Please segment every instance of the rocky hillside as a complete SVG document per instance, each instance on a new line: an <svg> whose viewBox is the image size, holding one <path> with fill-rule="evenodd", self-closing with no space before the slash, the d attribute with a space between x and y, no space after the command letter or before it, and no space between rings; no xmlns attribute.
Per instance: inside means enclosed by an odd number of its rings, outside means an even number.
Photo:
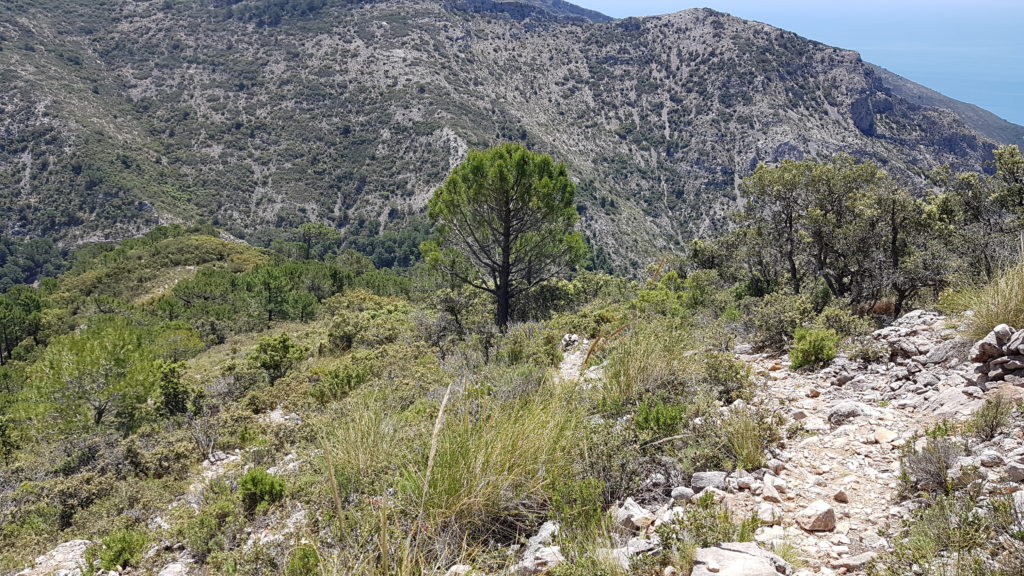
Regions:
<svg viewBox="0 0 1024 576"><path fill-rule="evenodd" d="M79 0L16 1L0 4L0 192L1 233L17 236L54 235L74 242L131 236L160 222L209 220L248 240L266 241L270 230L314 218L344 229L349 238L370 237L417 222L427 197L470 147L517 139L568 162L579 184L583 229L623 268L637 268L647 256L722 225L739 180L759 162L847 152L913 176L944 162L963 169L980 169L991 156L993 135L936 100L917 100L855 53L815 43L788 32L705 9L615 21L561 1L407 0L117 0L101 3Z"/></svg>

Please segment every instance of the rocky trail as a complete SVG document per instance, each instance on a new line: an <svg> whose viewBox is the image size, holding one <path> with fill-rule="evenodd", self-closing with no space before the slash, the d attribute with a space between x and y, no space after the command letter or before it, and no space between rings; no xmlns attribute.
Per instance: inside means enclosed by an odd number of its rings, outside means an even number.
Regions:
<svg viewBox="0 0 1024 576"><path fill-rule="evenodd" d="M875 556L889 549L916 504L914 500L899 501L901 450L907 442L922 442L921 435L938 422L963 420L984 404L985 399L1001 393L1010 399L1024 399L1024 333L1002 326L976 345L963 339L944 316L916 310L871 335L879 358L871 362L840 357L819 371L792 371L787 357L745 353L736 356L750 365L759 384L756 400L779 413L793 432L758 471L702 471L676 486L662 476L644 480L645 491L609 510L617 526L615 547L598 551L627 570L637 557L660 550L657 527L683 515L689 501L706 492L725 504L738 519L756 512L762 524L751 543L728 543L697 551L693 576L860 575ZM988 442L974 442L948 473L955 482L978 482L988 494L1011 493L1024 505L1024 433L1018 425ZM558 525L548 521L524 546L513 573L522 576L542 574L564 560L558 543ZM80 576L88 541L74 540L52 550L17 576ZM569 334L561 341L565 351L558 378L598 387L603 376L601 366L584 369L590 342ZM237 454L221 455L205 464L182 501L193 506L205 486L239 461ZM306 510L285 510L281 530L253 532L249 542L279 541L303 522ZM184 556L160 570L160 576L180 576L193 573L193 564ZM274 412L267 416L274 425L292 426L302 421L298 415ZM457 565L448 570L450 576L475 573L470 566ZM292 470L300 464L290 453L280 469ZM790 563L773 553L788 549ZM668 567L665 576L679 573Z"/></svg>
<svg viewBox="0 0 1024 576"><path fill-rule="evenodd" d="M840 357L822 371L791 371L787 357L747 354L737 356L750 364L761 383L758 399L781 413L800 432L774 453L763 469L752 471L711 471L694 474L687 486L653 486L671 495L658 508L636 504L658 499L648 494L628 499L611 512L622 529L619 547L604 551L627 570L633 558L659 548L655 527L678 516L688 500L705 491L710 492L740 518L756 512L763 525L754 534L757 545L737 543L699 551L693 575L814 575L863 574L865 566L888 548L913 511L914 500L899 502L901 449L906 442L918 441L930 427L945 421L961 421L983 405L985 398L1001 393L1012 399L1024 399L1024 388L1014 386L1014 375L990 374L993 364L1019 369L1001 354L1007 345L1024 345L1024 331L1013 341L1009 332L988 338L972 348L942 315L916 310L871 335L881 357L872 363ZM1024 439L1018 428L987 443L975 444L950 473L954 481L984 481L988 493L1015 492L1024 495ZM580 374L579 354L570 349L559 371L563 378ZM770 551L786 547L796 550L799 568L795 568ZM522 574L539 573L547 564L539 561L531 566L523 565ZM542 548L538 559L552 557L551 550Z"/></svg>

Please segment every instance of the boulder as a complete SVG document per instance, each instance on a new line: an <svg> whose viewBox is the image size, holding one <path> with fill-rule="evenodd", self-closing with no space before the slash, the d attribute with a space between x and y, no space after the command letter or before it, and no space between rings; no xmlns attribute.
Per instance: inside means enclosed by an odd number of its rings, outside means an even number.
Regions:
<svg viewBox="0 0 1024 576"><path fill-rule="evenodd" d="M840 425L850 420L860 416L869 415L874 415L875 411L861 403L853 401L845 401L839 403L831 409L828 415L828 422L834 425Z"/></svg>
<svg viewBox="0 0 1024 576"><path fill-rule="evenodd" d="M464 564L457 564L450 567L445 574L445 576L465 576L472 571L472 566Z"/></svg>
<svg viewBox="0 0 1024 576"><path fill-rule="evenodd" d="M764 525L771 526L781 524L783 517L783 511L780 506L767 502L762 502L757 509L757 514L758 520Z"/></svg>
<svg viewBox="0 0 1024 576"><path fill-rule="evenodd" d="M1003 346L1008 343L1013 334L1011 328L1005 324L1001 324L995 328L981 340L977 341L971 349L968 357L973 362L984 363L1004 355Z"/></svg>
<svg viewBox="0 0 1024 576"><path fill-rule="evenodd" d="M877 552L864 552L864 553L853 556L844 557L834 562L833 567L837 569L843 569L849 572L853 572L861 570L868 564L877 557Z"/></svg>
<svg viewBox="0 0 1024 576"><path fill-rule="evenodd" d="M186 576L190 573L189 570L188 565L182 562L174 562L163 567L157 576Z"/></svg>
<svg viewBox="0 0 1024 576"><path fill-rule="evenodd" d="M681 486L672 488L671 497L675 501L689 502L695 494L692 488Z"/></svg>
<svg viewBox="0 0 1024 576"><path fill-rule="evenodd" d="M982 467L991 468L1002 466L1005 462L1003 456L994 450L984 450L979 457L979 462Z"/></svg>
<svg viewBox="0 0 1024 576"><path fill-rule="evenodd" d="M877 428L874 434L874 440L879 444L888 444L897 439L899 434L885 428Z"/></svg>
<svg viewBox="0 0 1024 576"><path fill-rule="evenodd" d="M85 551L93 542L86 540L73 540L61 544L45 554L35 559L34 566L20 572L15 576L81 576L85 561Z"/></svg>
<svg viewBox="0 0 1024 576"><path fill-rule="evenodd" d="M836 523L836 518L834 510L829 504L821 500L817 500L796 514L795 519L798 525L805 530L810 531L831 531L835 529Z"/></svg>
<svg viewBox="0 0 1024 576"><path fill-rule="evenodd" d="M1018 482L1024 482L1024 463L1016 462L1012 462L1007 465L1006 470L1007 476L1011 481Z"/></svg>
<svg viewBox="0 0 1024 576"><path fill-rule="evenodd" d="M637 503L631 498L627 498L622 504L613 511L613 518L616 524L631 530L643 530L655 522L655 515Z"/></svg>
<svg viewBox="0 0 1024 576"><path fill-rule="evenodd" d="M754 543L750 542L742 543L724 543L715 547L698 549L694 557L694 565L691 576L771 576L788 575L792 573L792 567L777 555L763 550Z"/></svg>
<svg viewBox="0 0 1024 576"><path fill-rule="evenodd" d="M698 472L693 474L690 484L695 493L699 493L707 488L715 488L723 491L727 487L726 480L728 474L723 471L710 471L708 472Z"/></svg>

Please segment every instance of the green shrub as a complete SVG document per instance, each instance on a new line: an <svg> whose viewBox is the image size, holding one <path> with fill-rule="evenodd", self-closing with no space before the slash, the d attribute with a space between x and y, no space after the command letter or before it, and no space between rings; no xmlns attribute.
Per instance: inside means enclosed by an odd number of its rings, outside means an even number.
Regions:
<svg viewBox="0 0 1024 576"><path fill-rule="evenodd" d="M733 355L722 352L709 352L702 355L703 365L707 383L720 400L729 404L738 399L749 399L752 393L751 369L749 364L737 359Z"/></svg>
<svg viewBox="0 0 1024 576"><path fill-rule="evenodd" d="M813 322L815 328L835 331L841 338L852 338L868 334L872 331L874 326L869 319L852 313L850 305L833 302L822 309Z"/></svg>
<svg viewBox="0 0 1024 576"><path fill-rule="evenodd" d="M792 368L796 369L807 366L816 367L827 364L835 358L838 348L840 337L835 331L829 329L811 328L798 328L795 332L794 344L789 352Z"/></svg>
<svg viewBox="0 0 1024 576"><path fill-rule="evenodd" d="M318 552L313 546L308 545L304 545L296 548L291 552L284 570L284 576L315 576L320 574L320 560Z"/></svg>
<svg viewBox="0 0 1024 576"><path fill-rule="evenodd" d="M667 403L659 399L652 402L643 402L638 406L634 418L634 425L639 432L656 438L670 436L678 434L686 409L683 405Z"/></svg>
<svg viewBox="0 0 1024 576"><path fill-rule="evenodd" d="M304 359L307 351L303 346L292 341L288 333L275 337L266 337L261 339L247 358L248 362L253 366L265 371L270 381L274 382L282 377L291 369Z"/></svg>
<svg viewBox="0 0 1024 576"><path fill-rule="evenodd" d="M815 313L811 298L805 294L795 295L783 292L777 292L765 296L757 305L752 315L755 343L759 348L774 350L782 350L793 338L797 329L813 320Z"/></svg>
<svg viewBox="0 0 1024 576"><path fill-rule="evenodd" d="M691 505L686 507L685 515L681 518L661 525L656 531L661 538L662 544L667 550L679 550L692 544L699 548L710 547L726 542L751 541L755 530L760 524L755 515L740 522L734 521L725 503L717 502L713 494L705 493L696 498Z"/></svg>
<svg viewBox="0 0 1024 576"><path fill-rule="evenodd" d="M781 416L762 408L745 407L738 409L731 409L721 422L721 427L725 451L735 468L746 470L756 470L763 467L767 451L781 440Z"/></svg>
<svg viewBox="0 0 1024 576"><path fill-rule="evenodd" d="M998 324L1007 324L1014 327L1024 327L1024 263L1007 270L980 291L970 295L969 306L973 313L968 319L966 326L967 335L972 342L981 339Z"/></svg>
<svg viewBox="0 0 1024 576"><path fill-rule="evenodd" d="M340 365L325 369L319 369L314 372L313 378L316 382L310 390L310 395L320 404L343 400L357 388L361 386L371 379L373 375L372 363L367 356L347 357Z"/></svg>
<svg viewBox="0 0 1024 576"><path fill-rule="evenodd" d="M517 365L530 363L540 366L557 366L562 359L562 355L560 347L560 335L540 324L532 323L511 325L506 334L499 336L496 346L497 357L500 362L509 365Z"/></svg>
<svg viewBox="0 0 1024 576"><path fill-rule="evenodd" d="M281 500L284 495L285 484L283 479L278 476L270 474L262 468L253 468L243 476L239 482L239 490L243 508L248 514L256 511L262 506L269 506Z"/></svg>
<svg viewBox="0 0 1024 576"><path fill-rule="evenodd" d="M137 567L148 540L146 534L140 531L132 529L124 529L112 533L103 538L99 555L101 566L105 570L113 570L119 568Z"/></svg>
<svg viewBox="0 0 1024 576"><path fill-rule="evenodd" d="M1014 403L1003 394L999 393L993 397L986 399L984 405L972 414L967 424L967 428L982 441L992 440L1008 423L1014 409Z"/></svg>

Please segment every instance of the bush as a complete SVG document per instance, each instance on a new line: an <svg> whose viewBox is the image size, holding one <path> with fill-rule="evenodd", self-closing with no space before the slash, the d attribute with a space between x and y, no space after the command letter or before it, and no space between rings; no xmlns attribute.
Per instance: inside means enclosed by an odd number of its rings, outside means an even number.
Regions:
<svg viewBox="0 0 1024 576"><path fill-rule="evenodd" d="M668 550L679 550L691 544L699 548L711 547L727 542L752 541L754 533L761 523L753 516L738 523L734 521L725 503L717 502L712 494L706 493L698 497L686 510L685 515L680 519L662 525L656 530L661 539L663 546Z"/></svg>
<svg viewBox="0 0 1024 576"><path fill-rule="evenodd" d="M262 468L253 468L242 477L239 483L239 490L243 508L248 514L256 511L262 506L269 506L283 499L285 486L283 478L270 474Z"/></svg>
<svg viewBox="0 0 1024 576"><path fill-rule="evenodd" d="M696 365L697 358L689 353L691 337L686 331L670 323L663 322L636 327L615 344L608 356L603 389L605 400L614 404L645 396L663 397L670 394L680 397L690 396L692 386L700 375L700 367Z"/></svg>
<svg viewBox="0 0 1024 576"><path fill-rule="evenodd" d="M304 347L292 341L289 335L283 334L276 337L266 337L261 339L247 358L251 365L265 371L271 383L281 378L292 368L304 359L307 351Z"/></svg>
<svg viewBox="0 0 1024 576"><path fill-rule="evenodd" d="M321 405L342 400L357 388L368 382L373 375L371 361L366 355L345 358L341 364L327 369L319 369L314 372L313 378L317 381L310 390L310 395Z"/></svg>
<svg viewBox="0 0 1024 576"><path fill-rule="evenodd" d="M708 384L720 400L727 403L740 399L750 399L752 386L750 365L727 353L717 352L710 352L703 355L703 367Z"/></svg>
<svg viewBox="0 0 1024 576"><path fill-rule="evenodd" d="M992 440L1008 423L1014 409L1014 404L1004 394L1000 393L986 400L984 405L972 414L967 424L967 428L982 441Z"/></svg>
<svg viewBox="0 0 1024 576"><path fill-rule="evenodd" d="M137 566L148 540L147 535L140 531L131 529L124 529L112 533L103 538L99 555L101 566L105 571Z"/></svg>
<svg viewBox="0 0 1024 576"><path fill-rule="evenodd" d="M970 296L969 303L972 314L968 319L966 327L967 334L972 341L980 340L996 325L1004 323L1017 328L1024 326L1024 263L1007 270L980 291Z"/></svg>
<svg viewBox="0 0 1024 576"><path fill-rule="evenodd" d="M755 343L760 348L772 350L782 350L793 338L797 329L814 319L815 313L812 300L808 295L804 294L795 295L783 292L776 292L763 297L753 312L752 321L754 331Z"/></svg>
<svg viewBox="0 0 1024 576"><path fill-rule="evenodd" d="M829 329L811 328L798 328L795 332L794 346L789 351L792 369L796 369L807 366L816 367L827 364L835 358L838 348L840 337L835 331Z"/></svg>
<svg viewBox="0 0 1024 576"><path fill-rule="evenodd" d="M319 554L316 549L309 545L304 545L296 548L291 552L284 570L284 576L317 576L320 572L319 568L320 562Z"/></svg>
<svg viewBox="0 0 1024 576"><path fill-rule="evenodd" d="M951 439L943 437L927 437L925 444L920 450L915 449L913 441L907 442L901 461L901 472L906 488L928 491L951 491L952 487L949 475L949 469L964 452L963 447Z"/></svg>
<svg viewBox="0 0 1024 576"><path fill-rule="evenodd" d="M763 468L767 451L781 440L780 427L782 423L780 415L769 413L764 409L749 407L737 408L732 409L721 422L721 428L724 439L725 451L737 469L755 470Z"/></svg>
<svg viewBox="0 0 1024 576"><path fill-rule="evenodd" d="M686 406L670 403L666 403L659 399L652 402L644 402L639 405L634 417L634 425L638 431L655 438L672 436L678 433L686 410Z"/></svg>

